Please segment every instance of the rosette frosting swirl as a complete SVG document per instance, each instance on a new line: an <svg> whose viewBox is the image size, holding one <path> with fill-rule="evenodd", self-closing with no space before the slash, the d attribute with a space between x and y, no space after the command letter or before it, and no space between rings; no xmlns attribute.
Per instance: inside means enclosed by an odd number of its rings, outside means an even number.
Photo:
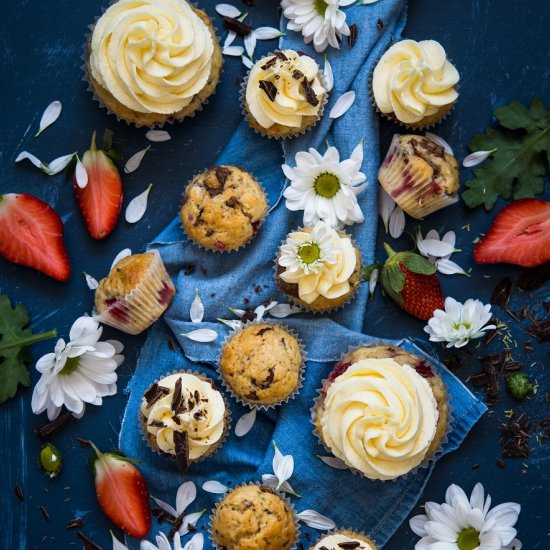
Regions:
<svg viewBox="0 0 550 550"><path fill-rule="evenodd" d="M459 80L458 70L447 59L445 50L438 42L431 40L417 42L413 40L403 40L390 47L381 58L374 71L372 87L376 104L382 113L393 113L401 122L413 124L438 112L440 108L456 101L458 94L455 87Z"/></svg>
<svg viewBox="0 0 550 550"><path fill-rule="evenodd" d="M178 373L164 378L158 382L158 386L164 390L162 396L149 406L147 399L142 400L141 413L145 419L147 432L153 437L159 449L168 454L175 455L174 432L188 433L189 457L192 460L199 458L208 452L212 446L218 443L223 436L225 429L225 403L219 391L215 390L209 382L189 373ZM173 402L177 381L181 379L181 398L176 406Z"/></svg>
<svg viewBox="0 0 550 550"><path fill-rule="evenodd" d="M209 29L187 2L180 0L120 0L107 9L97 22L93 30L89 63L93 78L122 104L136 112L168 114L178 112L189 104L197 93L204 88L210 75L214 48L212 36Z"/></svg>
<svg viewBox="0 0 550 550"><path fill-rule="evenodd" d="M328 388L320 421L323 440L333 453L349 466L362 472L371 479L389 480L406 474L422 462L435 436L439 413L435 398L428 382L411 367L406 365L402 366L390 358L359 360L333 381Z"/></svg>
<svg viewBox="0 0 550 550"><path fill-rule="evenodd" d="M319 78L319 68L316 63L311 57L299 54L293 50L284 50L259 60L252 68L249 75L246 91L246 103L250 112L259 125L268 129L276 123L287 127L300 128L304 117L317 116L323 103L323 98L326 92Z"/></svg>
<svg viewBox="0 0 550 550"><path fill-rule="evenodd" d="M323 538L320 542L316 544L313 550L341 550L347 548L352 548L355 550L375 550L371 544L362 539L350 537L344 534L338 533L334 533Z"/></svg>

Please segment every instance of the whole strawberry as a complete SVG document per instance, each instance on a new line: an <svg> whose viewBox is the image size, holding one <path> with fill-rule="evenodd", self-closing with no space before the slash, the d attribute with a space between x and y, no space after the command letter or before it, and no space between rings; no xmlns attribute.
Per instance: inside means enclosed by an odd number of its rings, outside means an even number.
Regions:
<svg viewBox="0 0 550 550"><path fill-rule="evenodd" d="M435 309L444 309L444 300L439 281L436 275L436 268L420 255L412 252L395 252L385 243L385 248L389 256L382 270L381 280L385 293L389 296L405 311L421 320L427 320L431 318Z"/></svg>

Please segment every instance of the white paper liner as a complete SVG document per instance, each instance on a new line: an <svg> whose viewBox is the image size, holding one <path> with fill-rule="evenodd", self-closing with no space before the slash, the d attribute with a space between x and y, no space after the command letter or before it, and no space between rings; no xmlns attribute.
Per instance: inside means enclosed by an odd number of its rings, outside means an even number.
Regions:
<svg viewBox="0 0 550 550"><path fill-rule="evenodd" d="M219 357L217 364L217 371L223 386L228 393L238 402L252 409L263 410L273 409L293 399L299 394L300 390L303 386L304 375L306 366L307 354L303 342L295 331L283 323L276 321L263 319L259 321L255 320L244 323L243 327L238 330L229 332L225 337L221 345ZM236 335L246 329L256 325L276 325L288 333L295 338L299 346L302 360L300 366L298 383L295 389L285 398L275 403L269 404L261 404L249 402L243 397L236 394L231 386L226 380L221 368L221 360L225 348Z"/></svg>
<svg viewBox="0 0 550 550"><path fill-rule="evenodd" d="M266 487L272 493L276 495L284 501L291 510L295 523L296 534L292 545L287 550L296 550L300 537L300 523L296 512L294 506L288 497L282 493L276 491L260 482L251 482L239 484L225 494L218 500L209 517L209 537L215 549L220 550L232 550L234 549L219 546L215 543L213 533L213 521L218 508L226 496L239 488L247 486L253 486Z"/></svg>
<svg viewBox="0 0 550 550"><path fill-rule="evenodd" d="M353 288L353 291L344 302L336 306L322 310L317 310L281 290L278 283L278 276L277 274L279 265L278 262L281 246L286 243L288 236L283 239L280 244L274 260L274 266L275 280L279 291L295 305L303 310L313 314L322 316L323 315L333 313L342 309L350 303L356 298L362 279L361 275L363 267L363 262L360 250L351 236L343 231L339 231L339 234L345 234L346 237L350 239L354 248L359 254L360 265L359 268L359 279ZM308 228L299 227L299 228L290 232L302 231Z"/></svg>
<svg viewBox="0 0 550 550"><path fill-rule="evenodd" d="M373 479L369 477L361 471L355 468L351 467L344 461L350 472L363 478L378 482L393 482L405 476L414 475L421 469L428 468L431 463L437 461L442 454L444 445L448 442L448 436L452 430L453 414L453 409L450 402L452 397L443 379L439 374L432 358L428 358L424 353L422 356L415 355L420 359L425 361L433 371L440 379L445 389L448 410L447 414L446 429L442 437L436 450L430 455L425 457L421 463L406 473L389 480ZM318 432L316 422L317 414L317 410L321 400L325 398L325 388L329 382L328 378L321 380L321 387L317 390L318 396L314 399L314 403L310 411L310 420L314 427L312 433L317 439L319 443L331 456L335 456L332 451L326 444ZM388 344L387 342L382 341L368 344L361 344L354 346L349 346L346 352L341 355L335 365L341 362L346 356L359 349L379 346L400 348L406 353L413 356L414 354L401 345Z"/></svg>
<svg viewBox="0 0 550 550"><path fill-rule="evenodd" d="M292 139L305 133L315 127L324 114L325 107L328 101L329 93L326 89L325 81L321 70L320 68L317 75L321 84L325 90L318 113L314 122L303 128L297 128L294 133L283 135L272 135L266 132L267 128L263 131L256 127L252 126L250 118L253 116L246 107L246 90L251 68L242 80L239 97L242 113L249 124L250 128L257 134L270 139L281 140ZM264 57L271 57L275 55L272 53L268 53Z"/></svg>
<svg viewBox="0 0 550 550"><path fill-rule="evenodd" d="M139 283L125 296L119 299L100 314L95 314L95 319L102 323L118 329L128 334L135 335L141 333L154 323L166 310L174 297L176 290L165 268L160 255L158 251L154 249L146 253L155 255L147 271ZM168 293L165 303L160 302L161 292ZM118 316L111 312L118 311Z"/></svg>
<svg viewBox="0 0 550 550"><path fill-rule="evenodd" d="M224 418L225 424L224 431L219 441L214 444L206 453L195 459L189 459L189 468L194 463L200 462L213 455L225 442L230 432L231 422L231 411L228 403L225 397L221 391L217 390L223 400L225 408L225 413ZM160 456L165 457L175 462L176 456L164 452L152 443L145 426L145 419L141 412L141 402L138 414L138 420L140 425L142 438L150 449ZM196 371L188 370L176 370L167 373L161 378L156 380L148 387L146 391L154 384L159 384L162 379L168 376L179 374L191 374L202 380L210 383L216 385L215 381L209 377Z"/></svg>
<svg viewBox="0 0 550 550"><path fill-rule="evenodd" d="M114 115L118 122L124 122L129 126L134 126L138 128L144 127L152 129L157 128L163 128L165 124L173 124L176 122L181 122L187 118L194 118L197 113L203 110L203 107L209 103L209 99L215 94L219 86L224 69L224 59L221 53L220 38L217 34L218 30L214 23L204 10L200 9L196 2L190 2L186 2L193 7L195 11L200 11L209 19L210 25L205 24L211 33L214 45L214 47L221 59L221 65L219 75L217 75L218 82L211 93L201 102L198 105L193 112L177 117L177 112L165 115L159 113L159 117L166 117L165 120L158 121L147 124L138 121L128 120L109 108L97 94L95 88L91 83L88 70L89 46L94 27L101 15L96 16L93 24L88 25L89 32L85 36L85 42L81 58L84 62L81 68L84 74L81 80L87 83L87 91L92 92L92 99L97 102L101 108L106 110L108 115ZM119 0L110 0L109 6L117 2ZM213 73L209 75L212 77Z"/></svg>
<svg viewBox="0 0 550 550"><path fill-rule="evenodd" d="M262 191L265 197L267 206L263 216L258 222L258 226L256 232L253 233L250 238L237 247L230 249L223 249L211 248L201 243L195 239L186 231L180 216L180 226L182 230L192 243L198 247L199 249L220 254L231 253L240 250L248 245L258 234L266 219L269 212L269 199L265 188L261 182L250 172L243 168L232 165L214 165L217 166L226 166L236 168L245 172L250 175ZM203 170L196 172L186 185L182 197L183 197L190 183L199 175L204 173L209 169L203 169ZM181 205L179 212L180 214L182 206Z"/></svg>
<svg viewBox="0 0 550 550"><path fill-rule="evenodd" d="M327 532L320 536L320 538L313 542L309 550L314 550L315 546L319 544L326 538L333 535L341 534L350 538L354 538L355 537L361 540L361 536L367 539L373 550L378 550L374 541L367 536L363 531L359 531L354 529L349 529L344 527L344 528L337 529Z"/></svg>
<svg viewBox="0 0 550 550"><path fill-rule="evenodd" d="M417 219L422 219L429 214L458 202L459 198L458 192L454 195L447 195L443 189L440 195L433 192L432 179L428 174L413 176L403 156L396 153L401 135L395 134L383 162L378 171L378 180L388 195L408 214ZM392 192L403 185L404 173L408 173L411 178L410 188L395 197ZM430 139L420 135L418 139Z"/></svg>

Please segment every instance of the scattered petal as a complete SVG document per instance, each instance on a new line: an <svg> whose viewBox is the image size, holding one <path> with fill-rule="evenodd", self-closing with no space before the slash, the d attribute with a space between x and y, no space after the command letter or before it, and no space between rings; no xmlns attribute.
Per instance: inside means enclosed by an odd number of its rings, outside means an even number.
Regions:
<svg viewBox="0 0 550 550"><path fill-rule="evenodd" d="M83 272L86 282L87 285L90 290L94 290L98 288L99 284L97 280L92 276L85 272Z"/></svg>
<svg viewBox="0 0 550 550"><path fill-rule="evenodd" d="M333 468L338 469L349 469L347 465L340 459L336 457L330 456L319 456L318 454L318 458L324 462L324 463Z"/></svg>
<svg viewBox="0 0 550 550"><path fill-rule="evenodd" d="M62 109L62 105L60 101L54 101L48 105L43 114L39 125L39 129L34 137L38 137L45 129L56 121L59 117Z"/></svg>
<svg viewBox="0 0 550 550"><path fill-rule="evenodd" d="M128 550L127 546L119 541L115 536L113 532L111 530L111 534L113 545L113 550Z"/></svg>
<svg viewBox="0 0 550 550"><path fill-rule="evenodd" d="M228 309L234 314L239 317L242 317L246 312L245 310L234 308L229 307Z"/></svg>
<svg viewBox="0 0 550 550"><path fill-rule="evenodd" d="M225 3L220 3L215 6L216 11L219 15L232 18L236 18L241 15L241 11L237 8L229 4Z"/></svg>
<svg viewBox="0 0 550 550"><path fill-rule="evenodd" d="M203 550L204 544L204 535L201 533L196 533L185 545L182 550Z"/></svg>
<svg viewBox="0 0 550 550"><path fill-rule="evenodd" d="M136 153L129 158L124 167L124 173L131 173L138 169L146 153L147 153L151 146L149 145L144 149Z"/></svg>
<svg viewBox="0 0 550 550"><path fill-rule="evenodd" d="M374 4L380 0L361 0L357 5L359 6L363 5L367 5Z"/></svg>
<svg viewBox="0 0 550 550"><path fill-rule="evenodd" d="M49 163L49 171L45 172L50 176L58 174L66 168L76 154L77 153L71 153L73 154L64 155L55 159Z"/></svg>
<svg viewBox="0 0 550 550"><path fill-rule="evenodd" d="M147 208L148 196L150 191L152 187L152 182L144 192L132 199L128 205L125 212L125 218L128 223L135 223L139 221L143 216Z"/></svg>
<svg viewBox="0 0 550 550"><path fill-rule="evenodd" d="M435 265L440 273L448 275L457 274L468 275L459 265L452 261L448 259L439 259L435 261Z"/></svg>
<svg viewBox="0 0 550 550"><path fill-rule="evenodd" d="M200 329L185 333L180 334L191 340L198 342L204 343L211 342L216 340L218 336L217 332L211 329Z"/></svg>
<svg viewBox="0 0 550 550"><path fill-rule="evenodd" d="M242 57L242 61L243 65L249 69L251 69L253 66L253 62L247 57L243 55Z"/></svg>
<svg viewBox="0 0 550 550"><path fill-rule="evenodd" d="M454 154L453 150L449 144L442 138L430 132L425 132L425 136L430 139L437 144L445 149L446 152L451 155L454 156Z"/></svg>
<svg viewBox="0 0 550 550"><path fill-rule="evenodd" d="M260 321L264 319L263 318L266 312L268 312L278 304L278 302L276 301L271 301L267 306L261 305L255 308L254 312L256 316L256 321Z"/></svg>
<svg viewBox="0 0 550 550"><path fill-rule="evenodd" d="M235 331L239 330L244 326L242 322L239 320L229 320L218 318L217 320L222 323L229 327L230 329Z"/></svg>
<svg viewBox="0 0 550 550"><path fill-rule="evenodd" d="M202 488L204 491L215 494L223 494L229 490L227 486L215 480L211 480L203 483Z"/></svg>
<svg viewBox="0 0 550 550"><path fill-rule="evenodd" d="M171 138L170 134L166 131L162 130L148 130L145 136L149 141L156 142L162 142L170 140Z"/></svg>
<svg viewBox="0 0 550 550"><path fill-rule="evenodd" d="M231 56L239 57L243 55L245 49L241 46L230 46L222 49L222 54L226 55Z"/></svg>
<svg viewBox="0 0 550 550"><path fill-rule="evenodd" d="M196 498L197 494L197 490L195 484L191 481L189 481L184 483L178 488L176 496L176 507L177 515L181 515L187 508Z"/></svg>
<svg viewBox="0 0 550 550"><path fill-rule="evenodd" d="M278 29L271 27L260 27L254 30L253 33L257 40L268 40L277 38L285 34Z"/></svg>
<svg viewBox="0 0 550 550"><path fill-rule="evenodd" d="M455 251L454 246L448 243L439 240L428 238L422 239L422 254L431 256L438 257L438 258L450 255Z"/></svg>
<svg viewBox="0 0 550 550"><path fill-rule="evenodd" d="M342 7L346 7L351 5L357 0L340 0L339 2L339 6ZM370 0L373 1L379 1L377 0Z"/></svg>
<svg viewBox="0 0 550 550"><path fill-rule="evenodd" d="M369 281L369 293L371 297L375 294L374 293L377 283L379 274L379 270L378 269L374 269L371 274Z"/></svg>
<svg viewBox="0 0 550 550"><path fill-rule="evenodd" d="M193 527L195 527L202 515L204 514L205 510L201 510L201 511L184 516L181 527L179 528L178 533L183 536L189 533Z"/></svg>
<svg viewBox="0 0 550 550"><path fill-rule="evenodd" d="M276 490L291 494L299 498L301 495L297 493L287 481L283 482L280 486L277 478L274 474L262 474L262 482L273 489Z"/></svg>
<svg viewBox="0 0 550 550"><path fill-rule="evenodd" d="M129 248L125 248L118 253L114 259L111 266L111 269L121 260L131 255L132 253L131 249Z"/></svg>
<svg viewBox="0 0 550 550"><path fill-rule="evenodd" d="M389 228L388 226L389 220L392 214L396 208L396 204L392 197L387 193L380 186L379 190L378 203L378 210L384 224L385 230L387 234Z"/></svg>
<svg viewBox="0 0 550 550"><path fill-rule="evenodd" d="M51 172L49 166L41 162L37 157L27 151L23 151L16 157L15 161L16 163L26 159L30 161L34 166L42 170L47 173Z"/></svg>
<svg viewBox="0 0 550 550"><path fill-rule="evenodd" d="M288 480L292 476L294 468L294 459L292 455L281 455L279 450L274 441L275 451L275 455L273 461L273 467L274 473L278 480L278 484L277 489L280 488L281 484ZM276 457L278 453L280 456Z"/></svg>
<svg viewBox="0 0 550 550"><path fill-rule="evenodd" d="M88 174L83 164L77 155L77 161L75 169L75 177L78 188L84 189L88 184Z"/></svg>
<svg viewBox="0 0 550 550"><path fill-rule="evenodd" d="M400 207L396 206L390 217L389 222L389 229L390 235L394 238L399 238L403 234L405 227L405 216L403 211Z"/></svg>
<svg viewBox="0 0 550 550"><path fill-rule="evenodd" d="M269 314L274 317L281 319L293 314L300 313L301 309L297 306L288 304L278 304L269 310Z"/></svg>
<svg viewBox="0 0 550 550"><path fill-rule="evenodd" d="M244 46L248 56L251 60L253 58L254 52L256 45L256 36L254 32L250 32L249 34L245 36L244 41Z"/></svg>
<svg viewBox="0 0 550 550"><path fill-rule="evenodd" d="M191 306L190 313L191 322L195 323L199 323L203 321L204 315L204 306L200 298L199 293L197 288L196 290L195 297Z"/></svg>
<svg viewBox="0 0 550 550"><path fill-rule="evenodd" d="M325 62L323 72L323 77L326 91L329 92L333 89L334 81L333 71L330 63L327 56L325 54Z"/></svg>
<svg viewBox="0 0 550 550"><path fill-rule="evenodd" d="M332 108L329 114L329 118L334 119L338 118L344 115L350 108L353 104L355 100L355 91L349 91L340 96Z"/></svg>
<svg viewBox="0 0 550 550"><path fill-rule="evenodd" d="M235 428L235 435L238 437L242 437L248 433L252 428L256 420L257 413L257 409L255 408L249 412L241 416L237 422Z"/></svg>
<svg viewBox="0 0 550 550"><path fill-rule="evenodd" d="M178 515L177 511L173 507L161 500L153 496L151 496L152 500L163 510L170 514L174 517L177 517Z"/></svg>
<svg viewBox="0 0 550 550"><path fill-rule="evenodd" d="M463 162L463 166L466 168L475 167L483 162L498 149L494 149L489 151L479 151L472 153L464 158Z"/></svg>
<svg viewBox="0 0 550 550"><path fill-rule="evenodd" d="M236 38L237 34L233 31L229 31L223 45L223 48L225 48L229 47L233 43Z"/></svg>
<svg viewBox="0 0 550 550"><path fill-rule="evenodd" d="M320 530L330 530L335 528L335 524L332 520L313 510L306 510L296 515L301 521L310 527Z"/></svg>

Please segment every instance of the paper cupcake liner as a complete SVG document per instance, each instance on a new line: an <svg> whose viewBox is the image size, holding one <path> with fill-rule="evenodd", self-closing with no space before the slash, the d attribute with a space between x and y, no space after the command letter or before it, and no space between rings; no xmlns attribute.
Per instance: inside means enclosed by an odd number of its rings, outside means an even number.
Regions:
<svg viewBox="0 0 550 550"><path fill-rule="evenodd" d="M103 313L93 316L100 322L120 330L128 334L135 335L141 333L153 324L166 310L174 297L176 290L165 268L158 251L154 249L147 253L155 255L147 272L139 283L127 295L113 303Z"/></svg>
<svg viewBox="0 0 550 550"><path fill-rule="evenodd" d="M244 323L242 328L228 333L221 344L219 357L217 363L217 372L223 387L237 402L252 409L261 410L266 410L273 409L286 403L297 396L303 386L304 376L306 367L307 355L303 342L297 333L292 329L283 323L276 321L264 319L260 321L256 320ZM281 328L293 336L296 340L299 346L302 360L300 366L298 384L291 394L279 401L271 404L260 404L251 402L235 393L232 387L226 380L221 368L221 359L225 348L236 335L246 329L255 325L275 325Z"/></svg>
<svg viewBox="0 0 550 550"><path fill-rule="evenodd" d="M251 125L251 119L252 115L246 107L246 90L250 73L250 69L242 80L239 96L242 112L250 127L257 134L270 139L281 140L292 139L307 132L315 127L324 114L325 107L328 102L329 95L329 91L326 91L326 84L320 68L317 75L325 91L321 104L321 106L314 121L304 128L296 128L295 132L285 135L272 135L267 132L266 129L262 129L258 123L258 127ZM271 52L263 57L269 57L275 55Z"/></svg>
<svg viewBox="0 0 550 550"><path fill-rule="evenodd" d="M436 362L433 357L418 349L408 350L412 345L409 341L403 340L397 345L380 340L379 342L373 342L368 345L364 344L349 346L346 352L342 354L336 364L342 361L343 358L360 348L382 346L389 346L402 348L407 353L418 356L420 354L434 372L440 379L445 389L446 399L448 411L447 410L446 428L435 451L423 459L421 463L416 466L406 473L389 480L377 479L373 479L369 477L361 471L350 466L344 461L350 472L362 478L377 482L396 482L397 480L410 475L415 475L420 469L424 469L429 467L431 463L437 461L443 453L444 447L452 430L452 424L454 420L451 402L452 397L448 390L448 386L440 375L434 363ZM319 443L330 455L335 457L332 451L325 442L318 431L316 422L318 409L320 405L326 396L325 389L329 383L328 378L321 380L321 387L317 390L318 396L314 399L314 403L310 411L310 420L314 426L312 433L317 439Z"/></svg>
<svg viewBox="0 0 550 550"><path fill-rule="evenodd" d="M247 246L258 234L266 219L269 212L269 200L268 195L264 186L251 172L240 167L236 167L244 171L250 175L258 185L264 194L267 206L263 216L258 222L258 226L256 232L253 233L250 238L237 247L230 249L221 249L209 247L195 239L187 232L181 220L181 214L180 217L180 226L185 235L189 238L190 242L197 246L199 249L220 254L223 254L235 252ZM182 196L183 198L188 186L197 176L205 172L206 168L195 173L186 185ZM227 166L234 166L232 165L224 165ZM182 206L180 206L180 213Z"/></svg>
<svg viewBox="0 0 550 550"><path fill-rule="evenodd" d="M163 128L165 124L173 124L176 122L180 122L187 118L193 118L199 112L203 110L203 107L209 103L209 99L215 94L219 85L224 68L223 64L224 62L220 44L220 37L216 35L218 30L214 23L206 13L198 7L195 2L187 2L194 10L210 31L213 39L215 52L214 55L219 57L221 61L221 65L214 89L202 100L192 112L178 116L178 112L164 115L158 114L159 117L165 117L165 119L151 122L149 123L126 119L108 106L97 93L95 86L100 86L99 83L92 84L89 72L89 62L90 44L93 31L95 25L101 16L96 16L94 23L88 26L89 32L85 36L86 39L81 57L83 63L80 67L84 74L81 80L87 83L87 91L92 92L92 99L97 102L101 108L106 110L108 115L114 115L118 122L124 122L129 126L134 126L138 128L144 127L149 128ZM104 90L118 103L120 103L108 90ZM112 0L109 5L115 4L117 0ZM210 72L209 80L214 73ZM148 115L148 113L139 113L143 115ZM205 16L209 22L204 21ZM194 101L196 94L190 103ZM186 110L187 106L181 110Z"/></svg>
<svg viewBox="0 0 550 550"><path fill-rule="evenodd" d="M458 202L459 198L458 193L454 196L447 195L443 190L441 194L436 194L433 189L432 180L427 174L413 175L405 160L404 156L396 152L400 136L395 133L385 158L378 172L378 180L384 189L406 213L417 219L422 219L429 214ZM393 192L402 186L406 178L410 178L407 189L396 197Z"/></svg>
<svg viewBox="0 0 550 550"><path fill-rule="evenodd" d="M278 261L281 247L286 241L286 237L281 242L274 260L274 266L275 280L279 291L295 305L303 310L316 315L323 315L333 313L342 309L352 302L356 298L362 279L361 275L363 266L363 263L360 250L351 236L342 231L339 233L345 233L347 237L351 240L353 246L359 253L360 264L359 269L359 278L356 284L354 285L352 293L347 297L345 301L340 304L333 307L321 310L317 310L299 300L295 297L288 294L281 290L278 283ZM306 228L300 227L294 231L301 231Z"/></svg>
<svg viewBox="0 0 550 550"><path fill-rule="evenodd" d="M314 550L315 546L319 544L326 538L330 536L339 534L353 538L353 537L362 539L360 538L368 539L363 542L368 542L374 550L378 550L377 549L375 542L371 539L362 531L352 529L344 528L339 529L335 529L324 534L320 536L320 538L315 541L309 549L310 550Z"/></svg>
<svg viewBox="0 0 550 550"><path fill-rule="evenodd" d="M259 482L252 482L239 484L222 496L216 503L210 514L208 530L210 539L214 548L218 550L229 550L225 547L221 547L215 543L213 533L213 522L217 511L220 505L226 496L239 488L247 486L252 486L267 487L269 491L276 495L287 504L292 513L295 523L295 527L296 533L294 541L288 550L295 550L297 549L300 536L300 522L294 506L288 497L284 494L269 487L263 483Z"/></svg>
<svg viewBox="0 0 550 550"><path fill-rule="evenodd" d="M225 443L230 432L232 417L228 402L222 392L218 390L223 400L225 408L225 413L224 417L225 425L223 433L219 441L215 444L203 455L195 459L189 459L189 468L192 464L200 462L213 455ZM152 451L159 455L176 462L176 456L164 452L159 448L153 444L146 430L145 419L141 412L141 404L138 413L138 419L141 430L142 439ZM216 383L213 379L199 372L190 370L176 370L167 373L161 378L154 381L147 389L149 389L154 383L159 384L160 380L168 376L178 374L189 374L215 385Z"/></svg>

